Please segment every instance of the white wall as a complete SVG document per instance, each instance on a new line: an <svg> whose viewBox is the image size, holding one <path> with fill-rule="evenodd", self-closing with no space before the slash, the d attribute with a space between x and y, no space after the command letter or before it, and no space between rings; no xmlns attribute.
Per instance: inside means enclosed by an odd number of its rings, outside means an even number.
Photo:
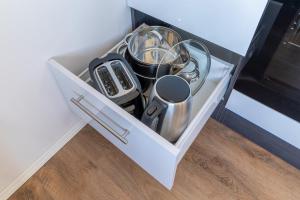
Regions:
<svg viewBox="0 0 300 200"><path fill-rule="evenodd" d="M0 0L0 9L0 84L1 97L0 104L0 195L10 184L46 152L54 144L70 130L80 122L68 109L60 92L46 64L47 59L55 55L94 45L103 45L104 50L121 38L130 27L130 13L125 0L28 0L24 1L14 0Z"/></svg>

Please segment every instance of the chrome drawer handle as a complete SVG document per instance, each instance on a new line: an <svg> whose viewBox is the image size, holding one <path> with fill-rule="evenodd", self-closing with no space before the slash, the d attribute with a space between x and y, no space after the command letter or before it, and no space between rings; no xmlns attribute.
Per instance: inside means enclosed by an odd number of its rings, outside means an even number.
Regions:
<svg viewBox="0 0 300 200"><path fill-rule="evenodd" d="M114 136L118 139L125 144L129 143L128 142L128 140L126 138L129 132L127 129L120 127L120 128L124 130L124 133L122 134L120 134L112 128L102 120L85 106L80 102L84 97L82 95L78 97L78 99L73 98L72 97L70 101L75 105L81 110L93 119L100 125L108 131ZM117 124L118 123L111 121L115 124Z"/></svg>

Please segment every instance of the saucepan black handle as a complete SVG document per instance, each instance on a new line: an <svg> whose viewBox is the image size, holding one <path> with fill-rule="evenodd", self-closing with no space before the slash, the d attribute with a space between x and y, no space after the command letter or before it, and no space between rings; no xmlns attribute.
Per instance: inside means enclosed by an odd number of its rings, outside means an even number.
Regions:
<svg viewBox="0 0 300 200"><path fill-rule="evenodd" d="M141 120L142 120L143 123L152 129L152 130L157 131L159 121L160 121L160 117L163 116L168 106L158 100L154 97L153 99L147 107L144 112ZM157 119L158 121L154 121Z"/></svg>

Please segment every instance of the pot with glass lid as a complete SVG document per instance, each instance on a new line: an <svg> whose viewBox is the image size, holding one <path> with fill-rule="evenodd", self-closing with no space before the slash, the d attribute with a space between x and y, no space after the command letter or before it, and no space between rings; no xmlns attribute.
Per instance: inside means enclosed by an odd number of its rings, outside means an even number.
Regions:
<svg viewBox="0 0 300 200"><path fill-rule="evenodd" d="M136 74L141 80L142 86L144 82L153 82L156 78L157 68L159 64L162 64L161 61L165 54L175 45L181 41L180 35L175 31L169 28L160 26L148 26L133 32L128 42L128 49L127 47L128 54L127 58L132 65L132 67Z"/></svg>

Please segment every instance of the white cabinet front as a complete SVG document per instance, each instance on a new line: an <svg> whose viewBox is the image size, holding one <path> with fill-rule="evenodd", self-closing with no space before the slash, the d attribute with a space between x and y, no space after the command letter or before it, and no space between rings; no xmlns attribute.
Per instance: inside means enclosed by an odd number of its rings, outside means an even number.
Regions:
<svg viewBox="0 0 300 200"><path fill-rule="evenodd" d="M268 0L223 0L219 1L215 0L153 0L128 0L128 5L133 8L189 32L202 38L239 54L244 56L248 49L252 39L261 17L268 2Z"/></svg>

